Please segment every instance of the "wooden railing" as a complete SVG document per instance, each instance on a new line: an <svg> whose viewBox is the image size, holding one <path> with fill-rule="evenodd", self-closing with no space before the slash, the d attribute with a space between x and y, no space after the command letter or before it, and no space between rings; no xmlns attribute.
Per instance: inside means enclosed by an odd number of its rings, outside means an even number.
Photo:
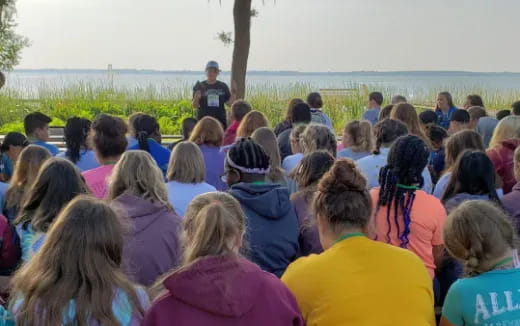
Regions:
<svg viewBox="0 0 520 326"><path fill-rule="evenodd" d="M63 135L55 135L51 134L48 143L52 144L63 150L66 148L65 143ZM179 135L162 135L162 144L165 145L172 143L181 139L183 137ZM0 143L3 142L5 135L0 135Z"/></svg>

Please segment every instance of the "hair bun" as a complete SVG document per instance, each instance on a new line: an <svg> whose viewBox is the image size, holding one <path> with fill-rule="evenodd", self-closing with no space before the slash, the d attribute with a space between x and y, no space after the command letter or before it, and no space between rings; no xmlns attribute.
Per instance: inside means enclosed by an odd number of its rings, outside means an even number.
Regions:
<svg viewBox="0 0 520 326"><path fill-rule="evenodd" d="M367 190L367 181L366 179L357 168L353 160L349 159L338 159L331 168L328 173L326 173L320 182L318 188L319 192L340 193L349 191L358 192L363 192Z"/></svg>

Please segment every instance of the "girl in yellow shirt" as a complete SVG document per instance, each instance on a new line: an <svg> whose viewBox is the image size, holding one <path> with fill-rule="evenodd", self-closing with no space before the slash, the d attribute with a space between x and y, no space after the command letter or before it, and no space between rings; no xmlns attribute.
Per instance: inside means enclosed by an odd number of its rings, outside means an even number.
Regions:
<svg viewBox="0 0 520 326"><path fill-rule="evenodd" d="M371 240L364 236L367 231L372 210L371 198L367 190L367 181L350 159L339 159L320 182L314 204L321 244L325 250L322 254L301 258L289 266L282 280L295 295L307 325L323 325L328 326L347 325L351 326L364 325L371 326L387 325L434 326L434 302L431 279L422 262L416 255L406 250Z"/></svg>

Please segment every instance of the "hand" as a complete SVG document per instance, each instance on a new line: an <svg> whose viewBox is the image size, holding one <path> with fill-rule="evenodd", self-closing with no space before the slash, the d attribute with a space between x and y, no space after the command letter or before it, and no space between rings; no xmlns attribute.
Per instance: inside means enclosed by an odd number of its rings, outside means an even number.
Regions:
<svg viewBox="0 0 520 326"><path fill-rule="evenodd" d="M194 101L198 102L198 100L199 102L202 96L202 94L200 90L197 90L194 95Z"/></svg>

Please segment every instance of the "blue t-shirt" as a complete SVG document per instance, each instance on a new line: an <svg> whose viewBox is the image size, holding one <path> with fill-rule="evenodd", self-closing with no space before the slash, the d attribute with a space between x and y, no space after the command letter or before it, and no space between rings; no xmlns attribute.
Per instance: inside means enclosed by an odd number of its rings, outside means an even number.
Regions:
<svg viewBox="0 0 520 326"><path fill-rule="evenodd" d="M0 174L3 174L6 179L7 180L8 180L12 177L14 170L14 168L12 160L5 154L1 154L0 157Z"/></svg>
<svg viewBox="0 0 520 326"><path fill-rule="evenodd" d="M128 295L123 291L118 288L115 292L114 298L112 304L112 311L114 316L120 324L122 326L130 326L139 325L141 321L129 300ZM75 300L70 300L68 307L64 309L62 325L71 325L71 323L75 317L76 305ZM150 306L150 300L145 290L140 287L136 287L136 291L140 305L146 311ZM23 299L19 299L14 304L12 313L15 317L23 303ZM98 326L98 323L90 320L87 325L95 326L94 325Z"/></svg>
<svg viewBox="0 0 520 326"><path fill-rule="evenodd" d="M0 326L15 326L15 321L12 315L2 306L0 306Z"/></svg>
<svg viewBox="0 0 520 326"><path fill-rule="evenodd" d="M503 326L516 325L520 325L520 269L511 269L509 270L496 270L488 272L478 276L459 280L453 284L448 293L445 301L442 314L448 321L457 326L475 326L480 325L493 326L498 325Z"/></svg>
<svg viewBox="0 0 520 326"><path fill-rule="evenodd" d="M167 170L171 152L166 148L162 146L153 139L148 139L149 152L156 162L161 170L165 175ZM138 142L137 144L129 148L129 150L140 150Z"/></svg>
<svg viewBox="0 0 520 326"><path fill-rule="evenodd" d="M138 147L138 142L136 138L132 136L127 136L127 143L128 141L127 149L131 149L129 148L133 147L137 145Z"/></svg>
<svg viewBox="0 0 520 326"><path fill-rule="evenodd" d="M40 248L43 244L46 238L46 234L42 232L35 232L30 224L27 224L25 227L21 225L17 225L16 228L17 233L20 240L20 244L22 255L22 261L25 262L29 261Z"/></svg>
<svg viewBox="0 0 520 326"><path fill-rule="evenodd" d="M75 164L80 170L82 172L94 169L100 166L100 165L95 156L95 155L94 151L90 150L84 150L80 152L80 157L79 159ZM62 158L69 159L67 156L68 152L61 152L56 156Z"/></svg>
<svg viewBox="0 0 520 326"><path fill-rule="evenodd" d="M459 108L454 107L450 107L445 115L441 109L437 109L436 111L437 117L437 124L447 130L449 129L450 121L452 114Z"/></svg>
<svg viewBox="0 0 520 326"><path fill-rule="evenodd" d="M348 148L344 148L344 149L338 152L337 155L338 158L349 158L355 161L370 155L373 153L367 152L354 152L352 149Z"/></svg>
<svg viewBox="0 0 520 326"><path fill-rule="evenodd" d="M362 120L367 120L373 125L374 125L378 122L380 110L379 108L377 109L369 109L365 111L362 117Z"/></svg>
<svg viewBox="0 0 520 326"><path fill-rule="evenodd" d="M55 156L60 152L58 147L40 140L32 143L35 145L37 145L45 148L54 156Z"/></svg>
<svg viewBox="0 0 520 326"><path fill-rule="evenodd" d="M325 125L326 126L334 133L335 133L332 123L331 119L320 109L311 108L311 122Z"/></svg>
<svg viewBox="0 0 520 326"><path fill-rule="evenodd" d="M194 198L201 194L211 192L215 192L216 188L204 182L196 184L192 184L182 183L175 181L171 181L166 184L167 189L168 193L168 198L170 203L173 207L176 213L180 216L184 216L186 212L188 206Z"/></svg>
<svg viewBox="0 0 520 326"><path fill-rule="evenodd" d="M304 155L302 153L298 153L296 154L290 155L283 159L282 168L285 170L286 174L290 174L298 165L302 159Z"/></svg>
<svg viewBox="0 0 520 326"><path fill-rule="evenodd" d="M9 186L9 184L7 183L0 182L0 214L3 214L3 210L5 202L5 195Z"/></svg>

